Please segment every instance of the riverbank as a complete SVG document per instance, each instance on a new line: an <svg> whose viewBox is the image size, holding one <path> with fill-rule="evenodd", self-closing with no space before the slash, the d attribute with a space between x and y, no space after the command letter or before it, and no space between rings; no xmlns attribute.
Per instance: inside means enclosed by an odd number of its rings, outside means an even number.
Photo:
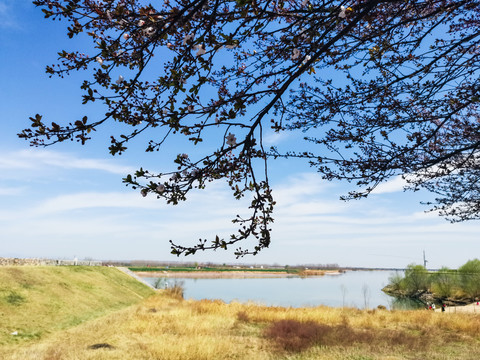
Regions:
<svg viewBox="0 0 480 360"><path fill-rule="evenodd" d="M296 273L284 271L243 271L239 270L221 271L211 271L213 270L205 271L200 270L190 271L170 271L164 270L162 271L133 271L138 277L155 277L162 278L160 277L177 278L193 278L224 279L229 278L233 279L250 278L282 278L295 276L296 277L300 276L307 277L331 275L339 275L343 272L336 270L306 270Z"/></svg>
<svg viewBox="0 0 480 360"><path fill-rule="evenodd" d="M386 294L393 297L404 299L409 299L418 301L426 305L432 304L434 303L439 305L441 304L445 304L450 307L463 307L472 304L473 299L464 297L443 297L429 291L425 290L419 290L413 293L403 290L398 289L391 285L387 285L381 290Z"/></svg>

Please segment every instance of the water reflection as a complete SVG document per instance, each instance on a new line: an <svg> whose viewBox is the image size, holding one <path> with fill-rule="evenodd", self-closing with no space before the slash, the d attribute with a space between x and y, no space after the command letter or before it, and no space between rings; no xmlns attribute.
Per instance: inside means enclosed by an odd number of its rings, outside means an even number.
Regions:
<svg viewBox="0 0 480 360"><path fill-rule="evenodd" d="M394 298L392 297L391 303L389 308L391 309L400 310L405 310L422 309L426 306L419 300L404 298Z"/></svg>

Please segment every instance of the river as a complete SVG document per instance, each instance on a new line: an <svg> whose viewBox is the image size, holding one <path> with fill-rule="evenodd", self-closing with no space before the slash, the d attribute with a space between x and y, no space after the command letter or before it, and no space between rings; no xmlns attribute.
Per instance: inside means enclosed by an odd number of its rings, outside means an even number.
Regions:
<svg viewBox="0 0 480 360"><path fill-rule="evenodd" d="M380 291L387 283L393 271L348 271L339 275L328 275L316 277L303 277L294 276L274 278L223 278L219 279L201 278L196 279L188 278L163 278L161 286L170 286L175 282L181 282L185 290L184 295L185 299L219 299L228 303L232 301L247 302L252 302L270 306L301 307L324 305L332 307L341 307L372 308L382 305L389 309L410 308L418 307L417 304L406 301L400 301ZM152 285L160 278L145 278Z"/></svg>

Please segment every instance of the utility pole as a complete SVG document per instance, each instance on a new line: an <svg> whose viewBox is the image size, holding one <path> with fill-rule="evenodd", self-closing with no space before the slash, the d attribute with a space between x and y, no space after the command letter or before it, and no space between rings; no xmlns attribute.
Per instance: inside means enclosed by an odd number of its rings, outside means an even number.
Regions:
<svg viewBox="0 0 480 360"><path fill-rule="evenodd" d="M427 263L428 261L426 259L425 254L425 250L423 250L423 258L424 266L425 270L427 267Z"/></svg>

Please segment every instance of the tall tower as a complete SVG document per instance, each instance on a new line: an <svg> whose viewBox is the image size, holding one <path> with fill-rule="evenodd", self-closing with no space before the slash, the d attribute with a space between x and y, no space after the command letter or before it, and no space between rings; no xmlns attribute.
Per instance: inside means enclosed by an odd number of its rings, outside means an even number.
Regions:
<svg viewBox="0 0 480 360"><path fill-rule="evenodd" d="M428 261L426 260L425 251L424 249L423 251L423 258L424 266L425 270L427 267L427 263Z"/></svg>

